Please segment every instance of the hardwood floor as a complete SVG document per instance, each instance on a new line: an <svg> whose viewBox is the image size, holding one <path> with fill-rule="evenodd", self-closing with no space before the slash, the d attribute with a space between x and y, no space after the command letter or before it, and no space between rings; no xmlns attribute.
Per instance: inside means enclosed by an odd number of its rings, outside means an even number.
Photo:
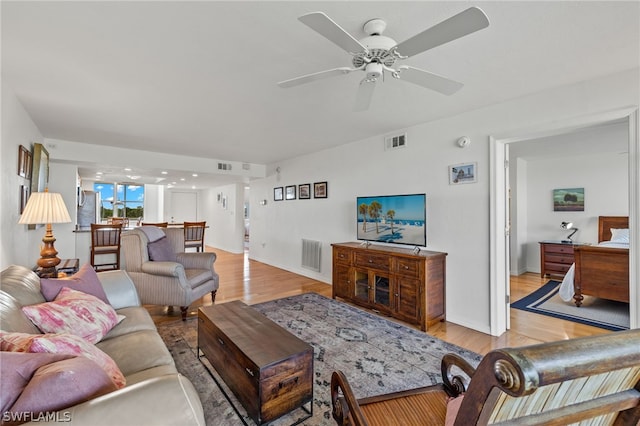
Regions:
<svg viewBox="0 0 640 426"><path fill-rule="evenodd" d="M207 251L213 251L217 253L215 268L220 276L220 288L217 293L216 303L222 303L234 300L241 300L249 305L313 291L331 298L331 285L249 259L247 252L243 254L235 254L207 247ZM510 346L519 346L597 334L607 333L606 330L514 309L510 309L511 329L499 337L495 337L448 322L443 322L429 328L428 333L441 339L484 355L491 349ZM527 273L520 276L511 276L511 300L516 301L548 282L547 278L540 278L539 274ZM180 320L180 310L156 306L146 306L156 323ZM211 297L208 295L190 305L189 316L197 315L197 307L211 304Z"/></svg>

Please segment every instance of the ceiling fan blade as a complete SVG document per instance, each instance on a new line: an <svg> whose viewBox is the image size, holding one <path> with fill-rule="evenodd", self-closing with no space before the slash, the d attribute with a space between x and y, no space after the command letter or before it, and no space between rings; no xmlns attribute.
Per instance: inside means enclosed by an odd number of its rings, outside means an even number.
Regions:
<svg viewBox="0 0 640 426"><path fill-rule="evenodd" d="M398 68L400 79L410 82L446 95L452 95L463 87L462 83L416 68L408 66L402 66Z"/></svg>
<svg viewBox="0 0 640 426"><path fill-rule="evenodd" d="M283 81L277 83L279 87L286 88L293 87L299 85L309 83L318 80L338 75L347 74L355 70L351 68L345 67L340 67L342 68L337 68L323 71L306 75Z"/></svg>
<svg viewBox="0 0 640 426"><path fill-rule="evenodd" d="M356 102L354 107L354 111L358 112L368 110L376 85L376 80L371 81L365 78L361 82L358 89L356 97Z"/></svg>
<svg viewBox="0 0 640 426"><path fill-rule="evenodd" d="M482 10L476 7L472 7L402 42L395 46L395 50L402 56L409 57L454 40L487 27L489 24L488 18Z"/></svg>
<svg viewBox="0 0 640 426"><path fill-rule="evenodd" d="M325 14L322 12L313 12L300 16L298 19L303 23L340 47L351 54L369 51L361 43Z"/></svg>

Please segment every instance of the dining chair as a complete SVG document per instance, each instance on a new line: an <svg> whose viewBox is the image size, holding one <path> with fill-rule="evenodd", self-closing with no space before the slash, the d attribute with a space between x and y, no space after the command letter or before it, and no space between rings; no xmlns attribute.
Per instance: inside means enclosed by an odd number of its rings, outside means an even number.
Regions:
<svg viewBox="0 0 640 426"><path fill-rule="evenodd" d="M116 269L120 269L120 258L121 236L123 225L121 224L91 224L91 264L96 271ZM96 257L99 257L109 255L111 259L115 259L115 261L98 263L96 261Z"/></svg>
<svg viewBox="0 0 640 426"><path fill-rule="evenodd" d="M196 252L204 252L204 236L206 221L198 222L187 222L185 221L183 226L184 230L184 245L185 251L189 248L196 248Z"/></svg>
<svg viewBox="0 0 640 426"><path fill-rule="evenodd" d="M142 221L141 226L154 226L163 228L167 228L168 226L168 222L161 222L155 223L147 222L143 222Z"/></svg>
<svg viewBox="0 0 640 426"><path fill-rule="evenodd" d="M119 224L126 228L127 227L129 226L129 219L125 217L112 217L108 219L108 224L115 225Z"/></svg>

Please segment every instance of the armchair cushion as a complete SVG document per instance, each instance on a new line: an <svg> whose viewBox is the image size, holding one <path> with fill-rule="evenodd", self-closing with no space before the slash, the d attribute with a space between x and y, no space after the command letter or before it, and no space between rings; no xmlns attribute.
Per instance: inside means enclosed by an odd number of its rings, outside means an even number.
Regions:
<svg viewBox="0 0 640 426"><path fill-rule="evenodd" d="M150 261L167 261L176 262L176 253L172 249L171 245L167 237L163 237L155 241L148 243L148 253Z"/></svg>

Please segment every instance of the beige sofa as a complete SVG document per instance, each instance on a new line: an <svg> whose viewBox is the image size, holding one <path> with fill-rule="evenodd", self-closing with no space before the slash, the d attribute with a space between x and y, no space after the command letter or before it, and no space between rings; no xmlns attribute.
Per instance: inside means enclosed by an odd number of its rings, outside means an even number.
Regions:
<svg viewBox="0 0 640 426"><path fill-rule="evenodd" d="M202 405L197 392L190 381L178 373L171 355L161 338L148 312L142 307L134 284L125 271L111 271L97 274L110 303L117 313L126 317L95 345L112 358L126 378L125 387L63 410L66 414L60 417L71 421L65 423L81 425L205 425ZM46 302L40 291L40 281L37 275L25 267L13 265L2 271L0 290L0 329L4 331L37 334L41 333L22 312L21 307ZM37 424L48 423L39 420Z"/></svg>

